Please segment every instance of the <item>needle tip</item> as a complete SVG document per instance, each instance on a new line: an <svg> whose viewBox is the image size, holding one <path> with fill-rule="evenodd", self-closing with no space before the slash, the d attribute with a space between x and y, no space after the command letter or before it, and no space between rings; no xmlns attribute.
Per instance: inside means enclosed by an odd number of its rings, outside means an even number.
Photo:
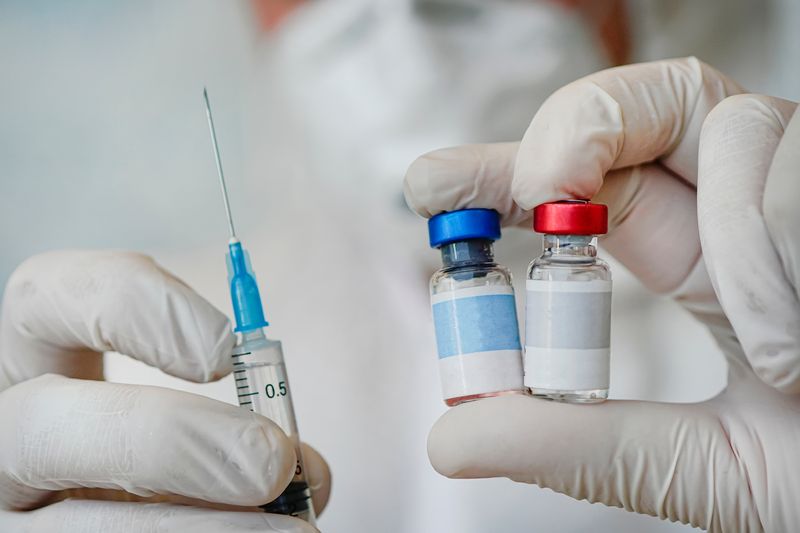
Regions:
<svg viewBox="0 0 800 533"><path fill-rule="evenodd" d="M235 232L227 193L221 159L214 126L206 86L203 91L205 101L208 124L217 167L218 175L220 183L228 221L231 238L231 243L236 242Z"/></svg>

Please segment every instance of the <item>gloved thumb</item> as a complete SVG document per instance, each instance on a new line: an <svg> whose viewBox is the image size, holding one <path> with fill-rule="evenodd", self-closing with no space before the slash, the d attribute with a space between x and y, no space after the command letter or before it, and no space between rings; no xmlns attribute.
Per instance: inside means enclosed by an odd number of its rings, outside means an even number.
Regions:
<svg viewBox="0 0 800 533"><path fill-rule="evenodd" d="M438 420L429 435L428 452L433 467L443 475L453 478L507 477L515 481L535 484L573 497L709 529L726 529L715 502L724 501L729 507L741 510L740 518L757 516L748 494L746 477L728 441L725 430L711 404L664 404L633 401L612 401L590 406L555 403L522 396L507 396L473 402L451 409ZM756 529L755 523L743 530Z"/></svg>
<svg viewBox="0 0 800 533"><path fill-rule="evenodd" d="M529 220L532 214L520 208L514 201L511 194L511 186L519 142L467 145L437 150L422 155L413 162L407 171L404 182L404 193L408 206L423 217L429 218L442 212L468 208L480 208L495 209L500 215L503 226L516 225Z"/></svg>
<svg viewBox="0 0 800 533"><path fill-rule="evenodd" d="M800 128L784 133L798 106L793 102L760 95L738 95L722 101L707 117L701 134L698 191L697 195L700 236L709 274L720 303L733 328L754 371L764 382L785 393L800 394L800 300L792 258L800 248L800 228L796 225L797 167L784 166L785 156L800 150Z"/></svg>

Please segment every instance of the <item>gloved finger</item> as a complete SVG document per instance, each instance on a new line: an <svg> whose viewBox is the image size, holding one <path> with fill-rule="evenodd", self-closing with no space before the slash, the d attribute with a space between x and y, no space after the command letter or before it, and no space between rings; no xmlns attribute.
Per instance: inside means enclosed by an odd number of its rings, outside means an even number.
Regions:
<svg viewBox="0 0 800 533"><path fill-rule="evenodd" d="M793 102L759 95L741 95L724 100L710 113L704 126L700 144L700 177L698 185L698 205L701 240L710 276L721 304L735 331L750 364L757 375L765 382L784 392L800 394L800 303L768 231L762 206L769 169L785 128L796 106ZM792 169L790 179L797 180L797 169ZM796 227L792 232L797 239Z"/></svg>
<svg viewBox="0 0 800 533"><path fill-rule="evenodd" d="M82 499L150 503L170 503L228 511L237 511L252 510L238 505L224 504L172 494L168 495L139 496L125 491L82 487L63 490L49 498L48 501L60 501L68 499ZM312 447L305 443L301 443L305 468L316 514L320 515L327 505L331 489L331 474L328 464L320 454Z"/></svg>
<svg viewBox="0 0 800 533"><path fill-rule="evenodd" d="M0 435L0 509L29 509L41 505L51 492L76 487L91 487L120 490L141 496L172 494L214 502L244 506L256 506L271 501L279 495L292 477L296 460L291 442L276 425L266 418L241 408L196 395L162 388L80 380L49 374L15 385L0 394L0 415L4 428Z"/></svg>
<svg viewBox="0 0 800 533"><path fill-rule="evenodd" d="M696 193L691 187L660 164L654 163L609 172L594 201L609 205L609 234L601 239L604 248L625 266L650 289L658 293L670 295L687 308L696 312L718 311L718 305L704 266L697 226Z"/></svg>
<svg viewBox="0 0 800 533"><path fill-rule="evenodd" d="M714 530L756 530L758 515L748 489L746 471L735 455L726 436L724 422L706 405L659 404L629 401L612 401L590 406L548 402L521 396L507 396L471 402L448 410L432 428L428 441L428 453L433 467L443 475L454 478L506 477L519 482L532 483L573 497ZM718 501L739 512L721 514ZM741 517L745 520L757 520L749 524L723 522Z"/></svg>
<svg viewBox="0 0 800 533"><path fill-rule="evenodd" d="M20 512L0 511L0 525L3 531L23 531L27 533L183 533L189 531L196 533L217 533L221 531L228 533L262 532L309 533L317 531L313 526L297 518L260 512L240 512L222 511L162 503L143 504L139 503L97 501L73 499L67 500L32 511Z"/></svg>
<svg viewBox="0 0 800 533"><path fill-rule="evenodd" d="M511 197L511 183L519 143L495 143L489 144L467 145L437 150L423 155L416 159L407 170L404 182L404 190L406 201L410 208L422 216L428 218L442 212L466 208L486 208L498 210L503 225L516 225L531 218L531 213L520 209Z"/></svg>
<svg viewBox="0 0 800 533"><path fill-rule="evenodd" d="M221 377L231 370L230 351L235 341L227 317L181 281L161 268L149 257L137 253L114 251L60 251L38 255L24 262L12 275L6 287L0 324L0 389L47 372L98 378L80 373L82 358L97 357L96 352L117 351L136 358L175 376L194 381L207 381Z"/></svg>
<svg viewBox="0 0 800 533"><path fill-rule="evenodd" d="M784 272L796 295L800 295L800 232L800 212L797 202L800 197L800 180L797 176L800 168L800 116L795 109L774 156L767 178L764 192L763 207L764 219L772 241L782 262Z"/></svg>
<svg viewBox="0 0 800 533"><path fill-rule="evenodd" d="M563 87L548 98L536 114L520 143L512 186L512 198L522 209L531 209L541 203L571 198L592 198L601 187L604 175L610 170L659 160L663 165L692 184L696 183L697 147L702 122L709 111L726 96L743 92L738 85L696 58L691 57L614 68L593 74Z"/></svg>
<svg viewBox="0 0 800 533"><path fill-rule="evenodd" d="M332 477L329 466L325 460L317 450L305 443L301 443L302 449L302 454L310 488L312 493L312 498L315 511L317 515L321 514L327 505L330 496Z"/></svg>

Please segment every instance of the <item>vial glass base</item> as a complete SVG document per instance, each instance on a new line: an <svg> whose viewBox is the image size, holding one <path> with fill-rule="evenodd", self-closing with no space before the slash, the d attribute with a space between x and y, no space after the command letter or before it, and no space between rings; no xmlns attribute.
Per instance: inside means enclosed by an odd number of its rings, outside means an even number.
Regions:
<svg viewBox="0 0 800 533"><path fill-rule="evenodd" d="M502 391L486 393L476 394L454 398L445 399L445 402L448 407L452 407L463 403L484 398L513 395L523 395L530 396L528 389L525 389Z"/></svg>
<svg viewBox="0 0 800 533"><path fill-rule="evenodd" d="M559 390L531 388L531 393L534 397L569 403L577 403L581 404L600 403L604 401L608 398L608 389L578 390L580 391L570 390Z"/></svg>

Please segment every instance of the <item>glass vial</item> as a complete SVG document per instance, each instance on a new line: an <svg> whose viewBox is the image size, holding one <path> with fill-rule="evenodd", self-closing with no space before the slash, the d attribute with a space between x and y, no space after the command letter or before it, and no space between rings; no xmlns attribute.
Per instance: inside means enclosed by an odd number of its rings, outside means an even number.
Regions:
<svg viewBox="0 0 800 533"><path fill-rule="evenodd" d="M441 383L444 401L449 406L480 398L508 394L527 394L523 381L522 356L513 287L509 270L494 261L493 242L500 238L499 214L495 211L486 209L466 209L437 215L429 220L430 245L441 250L443 267L432 276L430 284L431 303L437 342Z"/></svg>
<svg viewBox="0 0 800 533"><path fill-rule="evenodd" d="M544 253L530 264L526 284L525 382L534 396L575 403L594 403L604 401L608 395L610 375L610 341L611 273L607 264L596 256L596 236L607 232L607 206L584 201L572 200L538 205L534 211L534 230L544 234Z"/></svg>

